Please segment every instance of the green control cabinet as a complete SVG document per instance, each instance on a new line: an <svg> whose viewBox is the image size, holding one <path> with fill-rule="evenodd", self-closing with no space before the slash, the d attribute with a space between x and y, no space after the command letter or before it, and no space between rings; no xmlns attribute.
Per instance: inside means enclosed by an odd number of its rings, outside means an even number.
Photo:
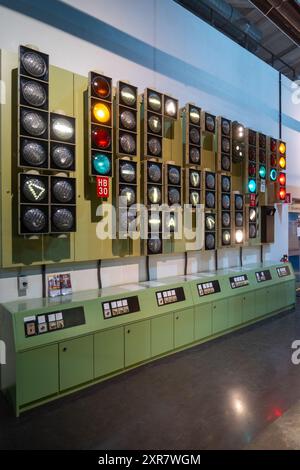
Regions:
<svg viewBox="0 0 300 470"><path fill-rule="evenodd" d="M142 364L219 336L281 311L292 309L295 304L295 277L290 264L264 264L195 274L103 289L78 293L64 298L24 300L0 305L0 339L6 343L6 364L1 366L1 390L12 404L17 416L23 411L103 380Z"/></svg>

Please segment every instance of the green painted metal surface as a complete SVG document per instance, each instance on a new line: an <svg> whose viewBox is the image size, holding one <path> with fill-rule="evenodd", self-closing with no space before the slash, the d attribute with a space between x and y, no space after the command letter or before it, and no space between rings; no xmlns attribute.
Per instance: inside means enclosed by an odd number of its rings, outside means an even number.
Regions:
<svg viewBox="0 0 300 470"><path fill-rule="evenodd" d="M150 321L146 319L145 321L136 323L125 327L125 366L127 367L146 360L150 358Z"/></svg>
<svg viewBox="0 0 300 470"><path fill-rule="evenodd" d="M195 310L195 339L196 341L208 337L212 335L212 305L211 303L207 303L202 305L199 309Z"/></svg>
<svg viewBox="0 0 300 470"><path fill-rule="evenodd" d="M117 327L109 330L96 333L94 337L94 374L95 378L107 375L116 371L124 368L124 327Z"/></svg>
<svg viewBox="0 0 300 470"><path fill-rule="evenodd" d="M175 314L174 323L174 342L175 348L181 347L188 344L193 342L194 338L194 324L193 309L188 309L184 311L180 311Z"/></svg>
<svg viewBox="0 0 300 470"><path fill-rule="evenodd" d="M93 335L90 335L63 342L59 344L59 366L60 388L62 391L92 380L94 376L93 353Z"/></svg>
<svg viewBox="0 0 300 470"><path fill-rule="evenodd" d="M172 350L174 347L174 317L172 313L160 316L151 320L151 355L154 357L165 353Z"/></svg>

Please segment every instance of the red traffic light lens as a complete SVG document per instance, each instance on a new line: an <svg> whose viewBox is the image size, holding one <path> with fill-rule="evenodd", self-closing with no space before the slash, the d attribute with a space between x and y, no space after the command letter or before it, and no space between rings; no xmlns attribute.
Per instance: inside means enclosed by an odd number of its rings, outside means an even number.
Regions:
<svg viewBox="0 0 300 470"><path fill-rule="evenodd" d="M285 186L286 182L286 177L285 173L280 173L279 178L279 182L281 186Z"/></svg>
<svg viewBox="0 0 300 470"><path fill-rule="evenodd" d="M275 155L271 155L271 165L272 167L276 167L277 163L277 160Z"/></svg>
<svg viewBox="0 0 300 470"><path fill-rule="evenodd" d="M270 144L271 152L276 152L277 148L277 144L276 140L272 139L271 140Z"/></svg>
<svg viewBox="0 0 300 470"><path fill-rule="evenodd" d="M281 188L279 192L279 196L280 200L285 200L286 194L286 190L285 188Z"/></svg>
<svg viewBox="0 0 300 470"><path fill-rule="evenodd" d="M111 143L111 138L110 134L106 129L98 128L93 128L92 131L92 140L94 144L95 144L97 148L106 149L110 147Z"/></svg>
<svg viewBox="0 0 300 470"><path fill-rule="evenodd" d="M101 76L97 76L93 79L92 84L92 86L93 90L97 97L104 98L104 99L109 97L111 89L110 85L107 79Z"/></svg>
<svg viewBox="0 0 300 470"><path fill-rule="evenodd" d="M251 176L255 176L256 172L256 166L254 165L249 165L248 172L250 177Z"/></svg>

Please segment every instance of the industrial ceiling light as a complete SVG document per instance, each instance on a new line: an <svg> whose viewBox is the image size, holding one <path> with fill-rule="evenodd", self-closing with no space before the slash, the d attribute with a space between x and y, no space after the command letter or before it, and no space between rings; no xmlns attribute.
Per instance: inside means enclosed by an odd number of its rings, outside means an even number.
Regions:
<svg viewBox="0 0 300 470"><path fill-rule="evenodd" d="M23 194L27 200L28 201L36 203L41 203L39 202L45 201L48 191L47 192L47 187L45 183L42 179L42 178L27 176L29 177L24 177L22 184L22 190Z"/></svg>
<svg viewBox="0 0 300 470"><path fill-rule="evenodd" d="M92 141L96 147L97 147L101 149L108 149L111 145L111 136L108 130L103 128L95 127L94 128L93 126L91 136L92 134Z"/></svg>
<svg viewBox="0 0 300 470"><path fill-rule="evenodd" d="M26 163L31 166L41 166L46 162L47 158L47 153L45 147L40 143L33 141L28 140L24 140L22 143L21 150L21 154Z"/></svg>
<svg viewBox="0 0 300 470"><path fill-rule="evenodd" d="M57 117L52 117L51 122L51 129L53 137L59 140L65 141L69 141L73 138L75 131L74 127L71 122L71 121L63 117L55 116Z"/></svg>
<svg viewBox="0 0 300 470"><path fill-rule="evenodd" d="M200 142L200 133L199 129L195 128L196 127L191 127L189 132L190 140L193 144L199 144Z"/></svg>
<svg viewBox="0 0 300 470"><path fill-rule="evenodd" d="M26 229L31 233L39 233L44 232L47 226L47 216L44 210L41 209L36 207L27 207L29 208L25 208L22 217L22 222Z"/></svg>
<svg viewBox="0 0 300 470"><path fill-rule="evenodd" d="M154 111L159 112L161 111L162 103L161 96L154 92L150 92L148 96L148 102L149 108L150 108Z"/></svg>
<svg viewBox="0 0 300 470"><path fill-rule="evenodd" d="M135 115L132 111L128 110L123 110L120 115L120 117L121 123L123 127L129 130L134 130L136 127L136 119Z"/></svg>
<svg viewBox="0 0 300 470"><path fill-rule="evenodd" d="M55 145L52 150L52 159L55 166L62 169L68 169L72 167L74 163L74 156L73 152L70 148L63 145Z"/></svg>
<svg viewBox="0 0 300 470"><path fill-rule="evenodd" d="M194 207L195 206L200 203L200 196L199 192L195 191L190 191L190 205L191 203Z"/></svg>
<svg viewBox="0 0 300 470"><path fill-rule="evenodd" d="M45 89L43 85L38 82L30 80L21 80L21 87L22 95L26 102L30 105L34 107L41 107L46 103L47 99L47 94Z"/></svg>
<svg viewBox="0 0 300 470"><path fill-rule="evenodd" d="M161 191L159 187L157 186L150 186L148 189L148 198L151 204L160 204L161 202Z"/></svg>
<svg viewBox="0 0 300 470"><path fill-rule="evenodd" d="M126 198L127 205L132 205L135 203L136 197L135 191L132 187L126 186L121 189L120 196Z"/></svg>
<svg viewBox="0 0 300 470"><path fill-rule="evenodd" d="M96 96L103 99L108 99L110 98L111 90L110 84L108 80L105 77L101 76L95 76L92 80L92 88Z"/></svg>
<svg viewBox="0 0 300 470"><path fill-rule="evenodd" d="M56 208L53 210L52 217L52 221L55 227L54 231L63 232L68 232L73 230L74 228L74 218L73 214L71 210L67 208Z"/></svg>
<svg viewBox="0 0 300 470"><path fill-rule="evenodd" d="M149 119L148 120L148 125L151 132L156 133L160 133L162 128L161 117L156 115L150 115Z"/></svg>
<svg viewBox="0 0 300 470"><path fill-rule="evenodd" d="M27 133L33 136L38 137L42 136L47 130L47 122L43 114L35 111L31 111L23 109L21 109L21 123L23 127Z"/></svg>
<svg viewBox="0 0 300 470"><path fill-rule="evenodd" d="M133 136L130 134L123 133L120 137L120 145L123 150L126 154L131 154L135 152L136 146L136 142Z"/></svg>
<svg viewBox="0 0 300 470"><path fill-rule="evenodd" d="M168 199L170 204L172 205L179 204L180 202L180 191L176 188L170 188L168 192Z"/></svg>
<svg viewBox="0 0 300 470"><path fill-rule="evenodd" d="M111 158L109 158L106 154L98 153L97 153L92 156L92 160L93 168L96 174L101 175L110 175L111 173Z"/></svg>
<svg viewBox="0 0 300 470"><path fill-rule="evenodd" d="M194 107L190 107L189 114L189 118L192 124L199 125L200 121L200 112L198 108Z"/></svg>
<svg viewBox="0 0 300 470"><path fill-rule="evenodd" d="M191 163L198 164L200 161L200 152L198 148L194 147L190 148L190 160L193 162Z"/></svg>
<svg viewBox="0 0 300 470"><path fill-rule="evenodd" d="M41 78L46 74L47 70L47 66L46 62L42 56L37 52L29 51L22 54L21 52L21 62L26 72L30 75L36 78Z"/></svg>
<svg viewBox="0 0 300 470"><path fill-rule="evenodd" d="M237 231L236 229L235 235L235 239L236 243L242 243L244 238L244 235L242 230L238 229Z"/></svg>
<svg viewBox="0 0 300 470"><path fill-rule="evenodd" d="M248 189L250 193L255 193L256 191L256 181L254 179L250 179L248 183Z"/></svg>
<svg viewBox="0 0 300 470"><path fill-rule="evenodd" d="M74 188L73 183L67 180L69 179L65 179L60 179L54 180L54 182L52 188L52 192L55 199L60 203L69 203L73 201L74 197Z"/></svg>
<svg viewBox="0 0 300 470"><path fill-rule="evenodd" d="M190 185L195 188L198 188L200 185L200 173L196 171L191 171L190 174Z"/></svg>
<svg viewBox="0 0 300 470"><path fill-rule="evenodd" d="M160 166L154 163L150 163L148 167L148 173L149 179L153 182L157 183L161 181L162 174Z"/></svg>
<svg viewBox="0 0 300 470"><path fill-rule="evenodd" d="M120 176L124 182L125 181L127 183L131 183L135 181L136 177L136 170L135 165L131 164L133 163L127 162L126 161L121 163L120 164Z"/></svg>
<svg viewBox="0 0 300 470"><path fill-rule="evenodd" d="M275 181L277 180L277 173L276 169L272 168L270 171L270 180L274 182Z"/></svg>
<svg viewBox="0 0 300 470"><path fill-rule="evenodd" d="M106 104L102 102L94 102L93 106L92 107L92 111L94 119L98 122L104 124L110 123L111 116L111 112L110 107Z"/></svg>
<svg viewBox="0 0 300 470"><path fill-rule="evenodd" d="M180 182L180 171L175 167L170 167L168 173L168 177L169 183L176 185L178 185Z"/></svg>
<svg viewBox="0 0 300 470"><path fill-rule="evenodd" d="M154 156L160 156L161 154L162 149L160 140L157 138L154 137L150 138L148 143L150 154Z"/></svg>

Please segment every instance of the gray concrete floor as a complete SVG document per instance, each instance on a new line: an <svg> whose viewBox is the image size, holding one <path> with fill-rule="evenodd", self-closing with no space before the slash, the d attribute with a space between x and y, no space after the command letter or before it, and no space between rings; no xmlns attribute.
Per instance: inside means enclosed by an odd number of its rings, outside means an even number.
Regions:
<svg viewBox="0 0 300 470"><path fill-rule="evenodd" d="M14 418L4 399L0 397L0 449L233 449L258 448L299 448L299 440L294 437L300 426L300 366L291 364L291 342L300 338L300 305L298 301L297 309L291 313L282 314L218 339L152 363L80 392L25 413L19 419Z"/></svg>

